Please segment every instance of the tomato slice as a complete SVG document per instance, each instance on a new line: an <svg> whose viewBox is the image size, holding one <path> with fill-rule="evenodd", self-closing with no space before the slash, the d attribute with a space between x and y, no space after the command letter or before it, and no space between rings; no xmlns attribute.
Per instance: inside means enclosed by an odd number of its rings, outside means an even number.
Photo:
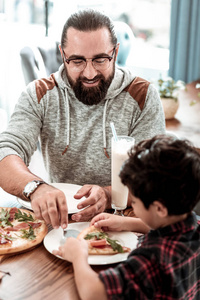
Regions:
<svg viewBox="0 0 200 300"><path fill-rule="evenodd" d="M102 239L98 240L90 240L89 242L92 247L99 247L107 245L107 243L106 239Z"/></svg>

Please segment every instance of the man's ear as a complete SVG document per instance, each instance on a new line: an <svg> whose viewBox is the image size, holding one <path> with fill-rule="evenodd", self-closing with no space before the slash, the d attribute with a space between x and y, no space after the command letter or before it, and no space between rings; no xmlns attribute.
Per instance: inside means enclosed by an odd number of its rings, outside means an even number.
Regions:
<svg viewBox="0 0 200 300"><path fill-rule="evenodd" d="M117 61L117 57L119 49L120 43L117 43L115 53L115 61Z"/></svg>
<svg viewBox="0 0 200 300"><path fill-rule="evenodd" d="M168 210L162 203L158 201L155 201L152 203L155 209L156 213L159 217L164 218L168 216Z"/></svg>
<svg viewBox="0 0 200 300"><path fill-rule="evenodd" d="M60 53L62 57L62 59L64 59L63 54L62 48L60 43L59 46Z"/></svg>

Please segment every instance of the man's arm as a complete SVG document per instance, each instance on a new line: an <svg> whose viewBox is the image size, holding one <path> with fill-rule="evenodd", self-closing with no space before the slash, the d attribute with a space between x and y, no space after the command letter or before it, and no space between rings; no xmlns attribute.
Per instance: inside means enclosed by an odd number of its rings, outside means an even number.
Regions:
<svg viewBox="0 0 200 300"><path fill-rule="evenodd" d="M64 193L50 185L46 184L41 184L36 190L30 197L33 210L37 218L42 219L47 223L51 223L54 228L58 228L60 225L64 228L68 227L67 226L68 220L68 212L66 200ZM35 180L42 180L42 179L30 172L30 171L25 164L21 158L16 155L9 155L0 161L0 186L7 192L18 197L28 200L24 197L23 192L24 188L28 182Z"/></svg>
<svg viewBox="0 0 200 300"><path fill-rule="evenodd" d="M9 155L0 161L0 186L7 192L18 197L28 200L23 196L23 190L26 184L31 181L34 180L42 180L42 179L30 172L30 171L20 157L16 155Z"/></svg>

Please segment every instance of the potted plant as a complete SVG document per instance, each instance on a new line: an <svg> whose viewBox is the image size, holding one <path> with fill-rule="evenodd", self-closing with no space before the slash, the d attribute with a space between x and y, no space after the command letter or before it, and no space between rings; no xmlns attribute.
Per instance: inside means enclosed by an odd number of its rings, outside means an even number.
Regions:
<svg viewBox="0 0 200 300"><path fill-rule="evenodd" d="M179 106L179 102L178 95L179 90L184 89L185 89L185 84L184 82L180 80L176 81L172 78L170 77L168 77L163 79L161 78L158 79L157 84L158 89L161 100L163 107L165 116L165 120L174 118Z"/></svg>

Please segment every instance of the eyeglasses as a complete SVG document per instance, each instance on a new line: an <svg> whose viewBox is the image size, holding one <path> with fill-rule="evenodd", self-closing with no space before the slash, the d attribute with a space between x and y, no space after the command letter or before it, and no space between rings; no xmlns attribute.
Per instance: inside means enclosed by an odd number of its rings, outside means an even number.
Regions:
<svg viewBox="0 0 200 300"><path fill-rule="evenodd" d="M90 60L93 66L96 70L101 71L108 69L110 65L110 63L114 56L116 49L116 45L113 49L113 52L111 56L106 56L108 55L91 58L86 58L82 57L72 58L67 59L65 56L65 53L63 49L62 50L65 62L68 64L70 69L75 72L81 72L86 68L88 60L89 62Z"/></svg>

